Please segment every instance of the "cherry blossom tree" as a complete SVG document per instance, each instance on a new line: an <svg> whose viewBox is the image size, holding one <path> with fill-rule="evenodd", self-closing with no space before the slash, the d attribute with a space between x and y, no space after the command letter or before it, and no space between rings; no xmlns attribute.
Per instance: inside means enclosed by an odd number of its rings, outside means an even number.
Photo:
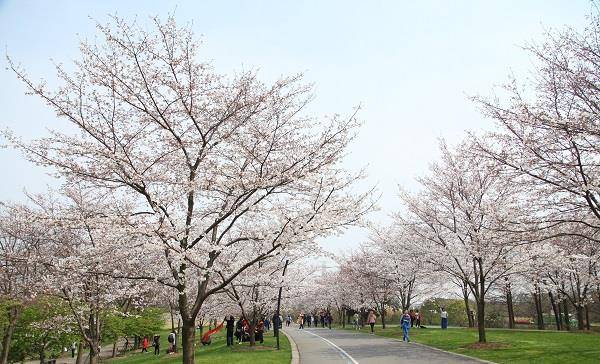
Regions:
<svg viewBox="0 0 600 364"><path fill-rule="evenodd" d="M585 30L579 32L569 28L548 32L546 39L540 44L531 44L525 48L535 59L534 77L524 83L512 78L504 87L502 95L492 98L476 97L475 101L481 107L483 114L493 119L499 128L477 139L478 153L506 167L519 177L515 182L519 182L524 190L535 191L537 202L544 201L546 205L540 218L549 226L563 225L574 233L579 234L568 225L575 224L585 228L590 226L597 230L600 217L599 174L598 164L600 159L598 119L600 114L599 97L597 86L600 75L600 16L596 7ZM554 230L560 237L563 232Z"/></svg>
<svg viewBox="0 0 600 364"><path fill-rule="evenodd" d="M375 260L380 273L386 275L392 282L392 291L402 310L408 310L415 301L434 295L439 288L439 281L435 267L430 266L426 258L426 245L420 241L421 237L411 234L411 230L393 222L390 226L373 226L369 245L376 255Z"/></svg>
<svg viewBox="0 0 600 364"><path fill-rule="evenodd" d="M85 191L75 188L64 189L64 195L45 195L31 196L31 206L13 204L7 205L7 211L29 227L28 233L21 233L17 238L32 247L30 254L15 257L15 259L28 262L38 268L37 280L29 287L38 295L53 296L61 299L66 303L72 318L79 329L79 333L90 349L89 357L90 363L97 363L102 335L103 320L107 314L117 309L134 304L142 304L145 290L151 293L152 282L147 283L146 287L136 286L132 281L114 278L117 274L130 276L130 271L143 276L147 268L146 260L130 259L129 254L135 256L143 254L143 250L133 247L124 254L117 254L124 240L134 241L135 237L122 227L119 219L107 217L119 215L109 213L111 201L101 198L104 202L93 199Z"/></svg>
<svg viewBox="0 0 600 364"><path fill-rule="evenodd" d="M523 262L514 252L523 244L522 239L507 231L509 225L518 218L519 204L514 188L500 166L471 152L473 147L467 141L452 149L441 143L441 161L431 165L430 175L418 179L422 187L421 191L415 194L403 192L401 196L408 214L405 218L400 218L399 223L408 228L425 243L426 259L452 277L467 284L477 303L479 342L486 342L485 327L485 299L488 292L497 282L510 273Z"/></svg>
<svg viewBox="0 0 600 364"><path fill-rule="evenodd" d="M34 300L41 290L40 280L45 272L44 267L34 258L38 253L38 247L44 236L31 221L26 211L12 208L11 204L3 203L0 206L0 300L2 304L2 316L6 315L6 324L3 328L2 343L2 350L0 354L0 363L7 363L13 333L24 307Z"/></svg>
<svg viewBox="0 0 600 364"><path fill-rule="evenodd" d="M183 363L194 363L195 320L207 298L223 289L245 270L288 246L298 245L311 246L316 238L340 232L343 227L358 223L371 206L370 193L358 195L350 190L360 175L350 175L339 166L359 123L353 114L345 118L335 115L320 120L307 114L305 108L311 98L311 87L302 83L300 75L282 78L269 85L261 82L254 71L243 71L229 78L215 73L210 64L197 61L198 43L189 28L177 27L172 16L165 24L155 19L152 33L114 16L108 25L96 25L103 42L94 44L84 41L80 44L81 58L75 62L73 72L57 64L57 73L62 85L54 90L35 82L9 58L10 66L32 93L42 98L74 132L52 128L50 136L30 142L6 135L33 162L53 168L68 183L76 183L100 196L111 196L118 210L133 210L126 223L134 230L133 235L146 237L145 247L151 256L157 256L154 277L149 277L178 291L178 307L183 323ZM128 248L139 241L119 241L118 246Z"/></svg>

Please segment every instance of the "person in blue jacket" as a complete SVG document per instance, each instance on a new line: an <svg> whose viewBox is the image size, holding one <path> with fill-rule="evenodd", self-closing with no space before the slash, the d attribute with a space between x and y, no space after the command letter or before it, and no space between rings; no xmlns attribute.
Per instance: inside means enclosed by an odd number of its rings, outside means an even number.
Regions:
<svg viewBox="0 0 600 364"><path fill-rule="evenodd" d="M404 313L401 318L400 324L402 328L403 332L403 341L410 342L409 336L409 332L411 323L411 318L407 310L405 310Z"/></svg>

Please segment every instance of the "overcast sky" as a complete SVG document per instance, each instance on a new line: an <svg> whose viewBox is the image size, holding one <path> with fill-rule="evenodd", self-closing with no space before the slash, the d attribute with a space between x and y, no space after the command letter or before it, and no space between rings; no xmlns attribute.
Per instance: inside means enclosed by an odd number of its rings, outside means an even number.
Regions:
<svg viewBox="0 0 600 364"><path fill-rule="evenodd" d="M441 136L452 143L463 137L466 130L490 129L491 122L482 118L468 99L468 95L489 94L494 86L506 80L509 73L525 77L531 68L531 57L520 48L528 42L542 39L544 30L569 26L582 29L591 7L589 0L398 1L53 1L0 0L0 43L9 55L26 67L31 77L47 79L50 85L54 84L54 70L50 59L67 65L78 56L78 39L95 37L94 19L105 23L109 12L147 24L149 16L163 16L172 11L180 23L192 22L197 35L203 35L202 57L213 62L218 71L226 73L241 69L258 68L266 81L281 75L304 72L308 81L316 84L316 99L309 109L315 114L350 113L354 106L361 105L360 117L365 123L346 160L347 167L355 170L366 166L369 177L364 186L377 185L382 196L380 201L381 211L372 217L378 221L385 221L385 216L399 208L398 185L415 188L414 178L426 172L429 163L437 158L437 141ZM12 73L2 68L0 72L0 129L9 128L27 138L43 135L46 127L57 124L56 117L39 99L24 95L24 89ZM1 176L0 181L0 200L24 200L23 190L39 192L56 183L41 169L30 164L12 150L0 149ZM324 243L332 252L354 247L367 236L364 232L354 230L341 237L329 239Z"/></svg>

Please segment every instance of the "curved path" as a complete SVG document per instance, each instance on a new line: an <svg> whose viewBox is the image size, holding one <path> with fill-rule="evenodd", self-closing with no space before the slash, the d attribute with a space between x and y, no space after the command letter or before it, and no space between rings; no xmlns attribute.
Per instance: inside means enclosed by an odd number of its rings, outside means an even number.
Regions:
<svg viewBox="0 0 600 364"><path fill-rule="evenodd" d="M452 364L456 363L467 364L483 363L483 361L438 350L424 345L413 343L406 343L396 340L379 336L365 334L347 330L339 330L323 328L308 328L301 330L294 328L287 328L286 332L296 343L299 353L300 364L335 363L367 364L372 363L382 364L395 363L415 364L419 363L434 364Z"/></svg>

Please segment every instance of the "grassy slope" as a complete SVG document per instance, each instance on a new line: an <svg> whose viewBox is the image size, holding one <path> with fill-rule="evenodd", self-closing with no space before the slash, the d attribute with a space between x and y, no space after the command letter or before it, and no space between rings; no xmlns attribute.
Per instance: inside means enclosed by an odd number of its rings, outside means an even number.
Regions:
<svg viewBox="0 0 600 364"><path fill-rule="evenodd" d="M219 334L212 336L212 345L206 346L199 345L196 349L196 363L200 364L207 363L215 364L236 363L243 363L288 364L291 360L291 351L290 344L285 335L281 334L280 339L281 350L275 350L276 342L272 331L266 332L264 344L257 343L257 347L251 348L248 343L236 344L232 347L227 347L223 329ZM167 364L181 363L181 351L177 354L167 355L165 351L167 347L167 339L168 331L160 332L161 340L161 354L157 356L153 356L153 347L149 347L149 353L140 353L139 349L135 353L131 353L124 357L113 359L108 362L112 364ZM197 338L199 342L199 335L197 332Z"/></svg>
<svg viewBox="0 0 600 364"><path fill-rule="evenodd" d="M410 332L411 340L434 347L499 363L600 363L600 334L585 332L568 332L525 330L486 329L488 343L505 343L505 347L493 349L470 349L465 347L478 341L478 335L476 329L456 328L450 328L444 331L436 328L419 329L413 328ZM376 329L376 334L401 339L402 335L401 328L388 326L385 331L380 327Z"/></svg>

